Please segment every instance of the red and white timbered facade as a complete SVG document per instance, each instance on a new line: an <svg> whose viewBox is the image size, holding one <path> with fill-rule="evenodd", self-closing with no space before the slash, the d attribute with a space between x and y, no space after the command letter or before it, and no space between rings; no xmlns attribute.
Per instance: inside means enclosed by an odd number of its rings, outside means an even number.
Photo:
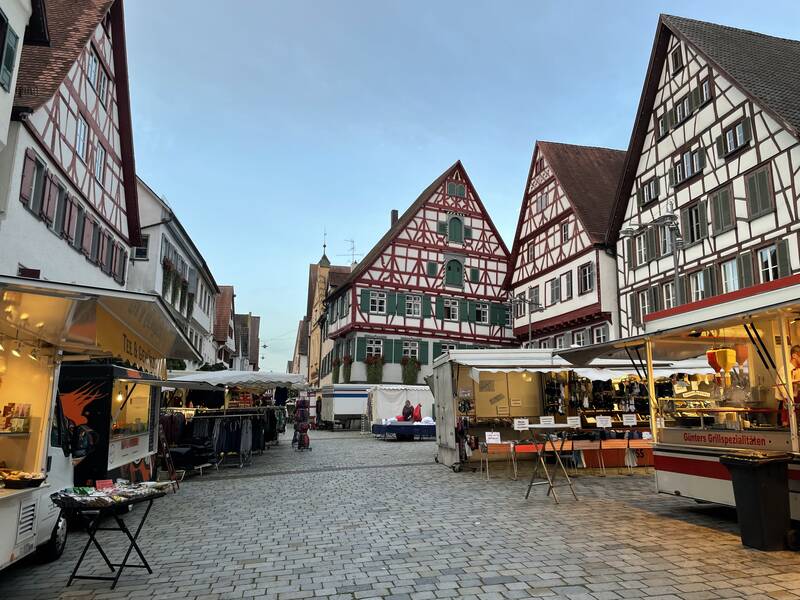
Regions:
<svg viewBox="0 0 800 600"><path fill-rule="evenodd" d="M132 142L122 7L121 0L110 1L92 0L78 10L62 0L47 0L45 20L50 46L24 45L9 143L0 156L0 174L6 183L0 203L0 271L99 286L124 286L130 247L139 243L139 221Z"/></svg>
<svg viewBox="0 0 800 600"><path fill-rule="evenodd" d="M334 359L354 358L351 381L361 382L366 380L365 359L378 355L384 356L384 382L400 382L402 357L416 357L421 365L420 378L430 373L433 360L439 353L456 348L504 347L513 341L504 286L507 275L509 253L461 164L457 162L429 186L353 271L345 282L328 297L327 333L335 342L334 349L326 359L328 370Z"/></svg>
<svg viewBox="0 0 800 600"><path fill-rule="evenodd" d="M613 218L629 237L616 238L612 229L608 242L616 241L621 315L621 332L624 337L691 322L709 314L720 315L765 305L763 294L794 284L800 265L798 250L798 190L800 186L800 147L795 113L786 106L797 99L782 93L782 81L796 79L797 72L785 73L782 66L800 57L800 43L707 23L662 15ZM675 236L655 220L674 213L680 236L676 250ZM676 290L674 252L678 255L678 281ZM758 65L773 65L759 73Z"/></svg>
<svg viewBox="0 0 800 600"><path fill-rule="evenodd" d="M541 348L563 348L606 341L613 336L617 315L617 302L614 255L608 252L604 242L609 213L625 153L615 150L538 141L535 147L518 222L512 254L513 269L509 283L514 295L514 333L523 344Z"/></svg>

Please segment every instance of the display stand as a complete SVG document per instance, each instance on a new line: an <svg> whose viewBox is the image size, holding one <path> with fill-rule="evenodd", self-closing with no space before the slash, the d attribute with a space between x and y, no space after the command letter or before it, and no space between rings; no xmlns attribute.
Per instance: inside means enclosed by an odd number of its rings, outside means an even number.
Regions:
<svg viewBox="0 0 800 600"><path fill-rule="evenodd" d="M538 424L528 426L532 432L537 456L536 463L524 498L528 499L533 487L539 485L548 485L547 495L552 494L554 501L558 504L559 502L555 488L559 487L568 486L575 500L578 500L574 487L560 456L568 436L568 432L575 428L561 424L547 425ZM549 451L553 451L556 463L552 475L545 460L545 453ZM551 433L563 432L560 442L560 447L556 447L555 441L551 437ZM560 470L566 481L560 484L555 483ZM543 473L542 481L536 481L540 468ZM549 442L551 450L546 449Z"/></svg>

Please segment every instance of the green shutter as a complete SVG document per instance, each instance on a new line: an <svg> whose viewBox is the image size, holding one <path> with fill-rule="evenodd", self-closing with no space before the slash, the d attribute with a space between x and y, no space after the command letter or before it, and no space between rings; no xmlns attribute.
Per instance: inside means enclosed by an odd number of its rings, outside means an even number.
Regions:
<svg viewBox="0 0 800 600"><path fill-rule="evenodd" d="M748 117L742 121L744 137L744 142L746 143L752 140L752 130L751 119Z"/></svg>
<svg viewBox="0 0 800 600"><path fill-rule="evenodd" d="M435 314L436 318L440 320L444 318L444 297L436 297L435 306Z"/></svg>
<svg viewBox="0 0 800 600"><path fill-rule="evenodd" d="M422 314L423 318L430 318L432 315L431 297L426 295L422 297Z"/></svg>
<svg viewBox="0 0 800 600"><path fill-rule="evenodd" d="M669 186L671 187L675 187L676 183L675 168L673 167L668 170L668 174Z"/></svg>
<svg viewBox="0 0 800 600"><path fill-rule="evenodd" d="M469 313L470 304L467 300L463 299L459 299L459 321L472 321L474 320Z"/></svg>
<svg viewBox="0 0 800 600"><path fill-rule="evenodd" d="M459 287L463 286L463 264L457 260L453 259L446 263L445 270L445 284L452 286Z"/></svg>
<svg viewBox="0 0 800 600"><path fill-rule="evenodd" d="M683 237L687 244L693 243L696 239L693 239L693 233L690 229L689 224L689 215L688 210L682 208L681 213L681 230Z"/></svg>
<svg viewBox="0 0 800 600"><path fill-rule="evenodd" d="M751 173L746 179L746 190L748 209L748 213L751 218L755 216L759 213L760 205L758 193L757 173Z"/></svg>
<svg viewBox="0 0 800 600"><path fill-rule="evenodd" d="M748 251L740 254L737 258L737 267L739 278L739 288L745 288L753 285L753 272L752 253Z"/></svg>
<svg viewBox="0 0 800 600"><path fill-rule="evenodd" d="M473 235L473 229L469 227L465 227L464 230L464 238L467 239L472 239Z"/></svg>
<svg viewBox="0 0 800 600"><path fill-rule="evenodd" d="M710 197L711 205L713 230L715 234L721 231L723 227L723 220L721 201L721 192L718 192Z"/></svg>
<svg viewBox="0 0 800 600"><path fill-rule="evenodd" d="M396 293L396 302L395 309L394 313L399 316L406 316L406 295L402 293Z"/></svg>
<svg viewBox="0 0 800 600"><path fill-rule="evenodd" d="M438 264L435 262L428 262L427 265L427 276L430 277L436 277L438 273Z"/></svg>
<svg viewBox="0 0 800 600"><path fill-rule="evenodd" d="M504 323L502 319L502 305L492 304L490 306L490 324L495 325L503 325Z"/></svg>
<svg viewBox="0 0 800 600"><path fill-rule="evenodd" d="M456 217L452 217L449 221L448 226L448 239L453 242L459 243L463 242L463 224L460 218Z"/></svg>
<svg viewBox="0 0 800 600"><path fill-rule="evenodd" d="M633 315L631 315L634 326L640 327L642 323L641 322L639 307L638 296L638 292L632 292L630 295L630 309Z"/></svg>
<svg viewBox="0 0 800 600"><path fill-rule="evenodd" d="M657 252L656 229L652 227L646 230L645 237L645 241L647 257L648 261L655 259L657 256Z"/></svg>
<svg viewBox="0 0 800 600"><path fill-rule="evenodd" d="M478 283L479 281L479 270L476 268L470 268L470 281L473 283Z"/></svg>
<svg viewBox="0 0 800 600"><path fill-rule="evenodd" d="M776 246L777 259L778 265L779 277L788 277L792 272L790 260L788 240L784 239L777 241Z"/></svg>
<svg viewBox="0 0 800 600"><path fill-rule="evenodd" d="M400 363L402 358L403 340L399 339L393 340L386 340L386 344L392 344L394 349L393 353L392 362L396 363Z"/></svg>
<svg viewBox="0 0 800 600"><path fill-rule="evenodd" d="M759 208L759 213L763 214L770 211L772 207L772 200L769 187L769 177L767 167L759 171L756 175L756 179L758 188Z"/></svg>
<svg viewBox="0 0 800 600"><path fill-rule="evenodd" d="M710 297L717 294L716 275L715 268L713 265L706 267L703 271L704 293L704 297Z"/></svg>
<svg viewBox="0 0 800 600"><path fill-rule="evenodd" d="M419 345L419 361L421 365L426 365L429 363L428 350L428 342L420 340L418 343Z"/></svg>
<svg viewBox="0 0 800 600"><path fill-rule="evenodd" d="M0 63L0 87L11 93L11 85L16 59L16 52L18 41L17 35L7 22L5 40L2 49L2 63Z"/></svg>
<svg viewBox="0 0 800 600"><path fill-rule="evenodd" d="M387 296L386 313L388 315L392 315L396 313L397 305L397 300L396 293L392 292L387 292Z"/></svg>
<svg viewBox="0 0 800 600"><path fill-rule="evenodd" d="M629 237L626 241L628 262L628 267L631 271L636 268L636 259L634 249L633 239Z"/></svg>
<svg viewBox="0 0 800 600"><path fill-rule="evenodd" d="M433 342L432 346L433 354L432 358L435 360L438 356L442 354L442 343L440 342Z"/></svg>
<svg viewBox="0 0 800 600"><path fill-rule="evenodd" d="M708 228L707 205L707 201L703 200L698 203L698 209L700 225L700 236L702 240L708 237Z"/></svg>
<svg viewBox="0 0 800 600"><path fill-rule="evenodd" d="M719 199L722 229L727 229L735 225L734 211L732 209L732 204L730 196L731 191L730 188L725 188L718 193L717 195Z"/></svg>
<svg viewBox="0 0 800 600"><path fill-rule="evenodd" d="M716 138L715 142L717 157L720 158L724 158L726 153L725 148L725 137L721 135Z"/></svg>
<svg viewBox="0 0 800 600"><path fill-rule="evenodd" d="M363 313L368 313L370 305L370 294L369 290L360 290L360 308Z"/></svg>
<svg viewBox="0 0 800 600"><path fill-rule="evenodd" d="M638 206L642 206L644 203L644 197L643 188L639 188L636 192L637 204Z"/></svg>
<svg viewBox="0 0 800 600"><path fill-rule="evenodd" d="M366 338L358 337L356 340L356 353L355 360L363 362L366 357Z"/></svg>
<svg viewBox="0 0 800 600"><path fill-rule="evenodd" d="M439 221L437 224L437 231L439 234L446 235L447 233L447 223L443 221Z"/></svg>

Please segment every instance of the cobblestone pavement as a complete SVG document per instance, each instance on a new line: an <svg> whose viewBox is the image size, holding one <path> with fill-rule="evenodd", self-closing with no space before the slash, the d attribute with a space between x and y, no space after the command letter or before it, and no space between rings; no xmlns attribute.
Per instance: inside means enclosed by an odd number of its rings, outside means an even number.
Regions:
<svg viewBox="0 0 800 600"><path fill-rule="evenodd" d="M763 553L742 548L730 511L653 494L652 477L643 475L600 478L584 476L575 480L580 502L564 499L560 506L544 498L541 487L528 502L524 500L525 483L498 478L487 482L474 473L455 473L433 462L433 442L396 443L379 441L353 433L312 433L313 452L292 452L286 440L243 470L231 469L187 481L178 493L156 502L140 543L154 570L153 576L141 570L126 571L117 589L111 592L107 583L79 581L66 589L66 580L86 536L73 531L65 555L56 563L40 564L30 561L0 573L0 598L18 600L68 598L114 599L158 598L212 599L245 598L356 600L381 597L396 600L430 600L460 597L476 600L497 600L542 597L603 600L638 597L692 600L711 598L800 598L800 555L791 552ZM106 545L115 558L123 547L116 537ZM99 557L90 555L99 575ZM139 510L126 517L136 521Z"/></svg>

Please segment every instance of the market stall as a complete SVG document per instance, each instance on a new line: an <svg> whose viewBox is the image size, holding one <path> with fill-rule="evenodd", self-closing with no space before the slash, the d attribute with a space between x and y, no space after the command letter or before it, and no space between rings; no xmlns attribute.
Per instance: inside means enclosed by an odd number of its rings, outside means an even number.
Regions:
<svg viewBox="0 0 800 600"><path fill-rule="evenodd" d="M103 455L108 458L110 439L113 435L113 421L109 417L97 431L90 422L89 405L104 399L104 413L112 415L112 394L94 390L87 384L76 388L70 397L60 397L57 388L62 366L99 360L124 362L129 379L145 372L163 377L166 357L197 359L196 352L172 319L167 308L157 296L0 276L0 454L0 472L3 476L3 485L0 489L0 569L41 548L54 559L60 554L66 541L66 524L59 508L50 501L49 494L74 484L73 465ZM124 466L124 457L117 455L116 466ZM136 435L151 435L142 428Z"/></svg>

